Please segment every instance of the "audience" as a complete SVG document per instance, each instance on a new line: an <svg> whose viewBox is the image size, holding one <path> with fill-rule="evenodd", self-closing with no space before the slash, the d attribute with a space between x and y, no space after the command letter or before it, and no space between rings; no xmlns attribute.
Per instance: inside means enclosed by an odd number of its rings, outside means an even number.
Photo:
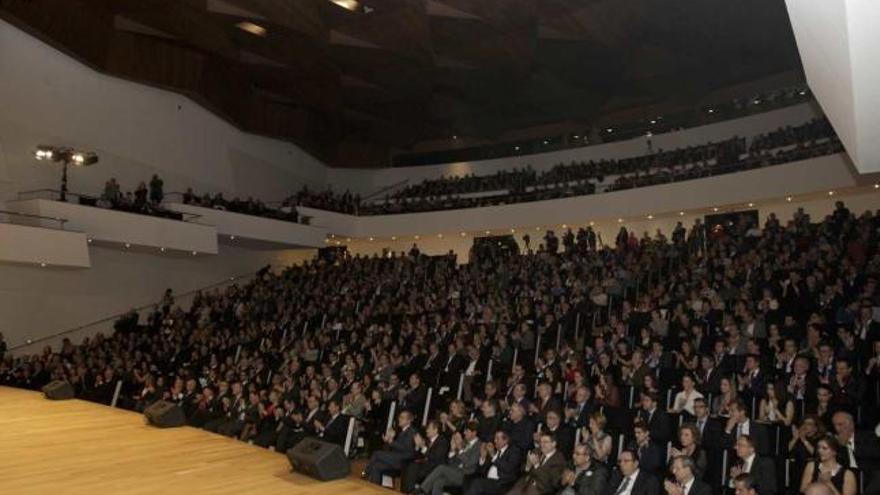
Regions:
<svg viewBox="0 0 880 495"><path fill-rule="evenodd" d="M706 483L718 494L723 487L741 495L773 495L787 489L817 494L822 482L836 495L859 493L879 493L880 443L873 430L878 418L874 307L879 306L880 218L869 212L856 217L840 202L832 214L814 224L800 211L786 224L771 215L761 230L745 219L710 237L701 222L682 233L623 242L612 247L581 242L540 243L524 253L485 252L462 265L451 255L430 257L418 252L312 261L277 273L263 268L251 282L198 293L186 308L177 305L170 290L148 315L126 314L110 336L101 334L32 355L4 355L0 361L0 384L36 390L55 378L71 381L79 398L109 404L120 381L119 407L140 411L159 399L179 404L191 425L283 452L309 436L340 444L369 459L363 474L374 484L394 476L405 493L554 493L600 495L704 495ZM823 438L826 420L836 438Z"/></svg>

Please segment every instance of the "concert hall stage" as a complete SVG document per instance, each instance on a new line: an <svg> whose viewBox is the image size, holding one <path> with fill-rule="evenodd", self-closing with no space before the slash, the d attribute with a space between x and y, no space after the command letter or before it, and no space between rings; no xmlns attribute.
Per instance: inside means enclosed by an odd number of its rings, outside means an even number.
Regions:
<svg viewBox="0 0 880 495"><path fill-rule="evenodd" d="M160 429L146 425L142 415L80 400L51 401L36 392L0 387L0 493L13 495L38 494L72 495L77 494L216 494L303 495L344 493L348 495L390 494L386 490L353 477L333 482L322 482L290 472L288 460L284 455L190 427Z"/></svg>

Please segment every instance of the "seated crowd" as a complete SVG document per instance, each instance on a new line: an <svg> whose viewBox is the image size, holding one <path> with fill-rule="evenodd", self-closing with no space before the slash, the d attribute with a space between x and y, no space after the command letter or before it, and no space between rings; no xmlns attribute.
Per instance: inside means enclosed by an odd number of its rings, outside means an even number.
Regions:
<svg viewBox="0 0 880 495"><path fill-rule="evenodd" d="M192 188L188 188L183 194L182 198L183 204L223 210L242 214L262 217L292 222L299 222L299 217L295 208L285 205L280 209L270 208L260 200L249 197L245 200L235 197L231 199L226 199L222 193L218 193L213 196L207 193L200 196L193 192Z"/></svg>
<svg viewBox="0 0 880 495"><path fill-rule="evenodd" d="M842 152L843 148L828 120L822 117L797 126L789 126L747 139L736 136L724 141L666 151L662 150L626 159L592 161L557 165L550 169L539 173L530 167L503 170L491 175L480 176L472 175L425 180L386 196L382 202L365 203L349 192L339 195L330 190L315 192L305 188L288 201L292 204L359 215L374 215L488 206L594 194L599 190L612 191L682 181L764 167ZM601 188L597 185L609 177L615 179ZM475 193L487 193L494 191L499 194L462 196Z"/></svg>
<svg viewBox="0 0 880 495"><path fill-rule="evenodd" d="M880 493L880 441L875 433L880 379L880 326L873 311L879 304L880 218L869 212L856 216L840 202L833 213L815 224L801 211L785 225L772 215L761 229L747 220L710 235L702 224L661 237L621 242L610 248L586 235L560 244L551 232L542 244L521 254L486 250L460 265L453 255L428 257L414 246L410 253L312 262L276 274L263 268L252 282L198 294L188 308L178 307L169 291L143 323L135 313L118 322L115 332L27 356L7 357L0 364L0 384L36 389L52 379L68 379L82 398L110 404L117 381L123 383L118 405L139 411L160 398L179 403L192 425L282 451L311 436L361 451L369 457L362 476L378 484L393 476L404 493L619 495L773 495L786 492L813 495L847 495ZM363 443L347 442L350 423Z"/></svg>

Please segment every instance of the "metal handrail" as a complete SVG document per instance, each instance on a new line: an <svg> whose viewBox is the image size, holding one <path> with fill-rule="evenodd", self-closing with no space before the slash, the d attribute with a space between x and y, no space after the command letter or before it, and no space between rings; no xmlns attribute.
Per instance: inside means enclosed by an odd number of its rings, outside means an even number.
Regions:
<svg viewBox="0 0 880 495"><path fill-rule="evenodd" d="M368 200L380 195L388 191L399 187L405 185L409 183L409 179L405 179L398 182L384 187L362 198L361 201L363 203Z"/></svg>
<svg viewBox="0 0 880 495"><path fill-rule="evenodd" d="M115 320L132 312L139 312L157 305L159 301L137 307L81 325L52 334L28 341L22 344L11 347L8 351L13 351L30 346L76 332L89 327ZM175 295L175 299L185 298L196 293L239 281L254 276L259 270L240 275L232 276L218 282L182 293Z"/></svg>
<svg viewBox="0 0 880 495"><path fill-rule="evenodd" d="M56 217L52 217L18 212L6 210L0 210L0 215L8 215L20 217L47 220L58 222L60 226L57 230L64 230L64 226L69 220L64 218ZM4 222L0 219L0 223L11 223L9 222Z"/></svg>

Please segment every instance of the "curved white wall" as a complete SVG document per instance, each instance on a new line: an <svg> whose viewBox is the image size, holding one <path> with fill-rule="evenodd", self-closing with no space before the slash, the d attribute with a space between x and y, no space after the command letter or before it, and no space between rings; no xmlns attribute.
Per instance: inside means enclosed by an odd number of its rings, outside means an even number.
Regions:
<svg viewBox="0 0 880 495"><path fill-rule="evenodd" d="M72 146L99 152L100 162L92 167L71 171L71 191L99 193L106 179L115 175L124 190L133 190L138 182L158 173L165 179L165 191L181 191L189 185L197 190L259 197L267 201L281 199L304 184L319 186L325 184L327 167L292 144L245 133L179 94L101 74L8 24L0 20L0 184L0 201L13 198L17 191L59 187L60 168L33 161L33 150L39 144Z"/></svg>

